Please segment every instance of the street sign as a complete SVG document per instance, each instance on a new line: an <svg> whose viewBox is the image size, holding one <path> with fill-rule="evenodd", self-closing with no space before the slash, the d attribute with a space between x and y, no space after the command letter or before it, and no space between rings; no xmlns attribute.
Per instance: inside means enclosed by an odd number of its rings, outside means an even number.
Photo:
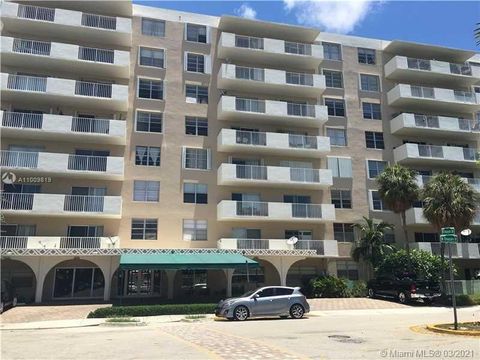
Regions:
<svg viewBox="0 0 480 360"><path fill-rule="evenodd" d="M455 233L455 228L453 227L445 227L441 229L441 235L455 235L456 231Z"/></svg>
<svg viewBox="0 0 480 360"><path fill-rule="evenodd" d="M446 243L457 243L457 235L443 235L443 233L440 237L441 242Z"/></svg>

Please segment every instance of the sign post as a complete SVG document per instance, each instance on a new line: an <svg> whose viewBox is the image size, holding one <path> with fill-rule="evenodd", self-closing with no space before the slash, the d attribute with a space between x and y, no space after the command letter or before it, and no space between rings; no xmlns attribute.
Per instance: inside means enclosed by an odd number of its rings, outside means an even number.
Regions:
<svg viewBox="0 0 480 360"><path fill-rule="evenodd" d="M457 236L455 233L455 228L451 227L441 228L441 234L440 238L441 242L445 243L446 246L448 246L449 266L450 277L451 283L451 289L452 303L454 314L454 329L457 330L458 328L457 312L456 305L456 297L454 280L452 258L452 252L451 248L452 244L457 244Z"/></svg>

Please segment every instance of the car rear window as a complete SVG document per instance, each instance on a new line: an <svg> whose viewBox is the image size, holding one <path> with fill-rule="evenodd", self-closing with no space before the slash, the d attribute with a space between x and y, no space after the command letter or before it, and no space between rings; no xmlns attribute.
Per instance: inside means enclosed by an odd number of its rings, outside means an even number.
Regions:
<svg viewBox="0 0 480 360"><path fill-rule="evenodd" d="M276 295L278 296L287 295L291 295L293 293L293 289L283 288L276 288Z"/></svg>

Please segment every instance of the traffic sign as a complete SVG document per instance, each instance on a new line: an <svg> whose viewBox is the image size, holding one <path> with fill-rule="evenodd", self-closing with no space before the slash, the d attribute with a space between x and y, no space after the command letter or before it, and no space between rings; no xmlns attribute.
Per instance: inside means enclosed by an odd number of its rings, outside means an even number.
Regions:
<svg viewBox="0 0 480 360"><path fill-rule="evenodd" d="M441 242L446 243L457 243L457 235L443 235L443 233L440 237Z"/></svg>
<svg viewBox="0 0 480 360"><path fill-rule="evenodd" d="M441 229L441 234L444 235L455 235L455 228L453 227L445 227Z"/></svg>

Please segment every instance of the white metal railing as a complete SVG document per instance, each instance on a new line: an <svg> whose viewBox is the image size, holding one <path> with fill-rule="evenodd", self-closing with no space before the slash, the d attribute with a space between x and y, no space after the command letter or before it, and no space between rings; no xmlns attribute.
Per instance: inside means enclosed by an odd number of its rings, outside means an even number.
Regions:
<svg viewBox="0 0 480 360"><path fill-rule="evenodd" d="M268 216L268 202L250 201L236 201L236 215L241 216Z"/></svg>
<svg viewBox="0 0 480 360"><path fill-rule="evenodd" d="M100 119L77 117L72 117L71 130L74 132L88 133L105 134L109 134L110 120L106 119Z"/></svg>
<svg viewBox="0 0 480 360"><path fill-rule="evenodd" d="M33 206L34 194L32 193L9 193L3 192L1 195L1 210L32 210Z"/></svg>
<svg viewBox="0 0 480 360"><path fill-rule="evenodd" d="M411 91L411 94L412 96L417 97L428 98L433 99L435 96L434 88L429 87L417 86L412 86L410 87Z"/></svg>
<svg viewBox="0 0 480 360"><path fill-rule="evenodd" d="M288 102L287 105L287 114L290 115L294 116L311 117L315 117L315 106L313 105L305 104L301 104Z"/></svg>
<svg viewBox="0 0 480 360"><path fill-rule="evenodd" d="M29 91L42 92L46 92L47 81L47 77L43 77L19 75L8 74L7 87L9 89Z"/></svg>
<svg viewBox="0 0 480 360"><path fill-rule="evenodd" d="M104 206L104 196L80 195L65 195L64 204L64 211L79 212L103 212Z"/></svg>
<svg viewBox="0 0 480 360"><path fill-rule="evenodd" d="M267 180L267 167L265 166L251 165L236 165L236 178L241 179Z"/></svg>
<svg viewBox="0 0 480 360"><path fill-rule="evenodd" d="M23 249L27 248L28 240L28 236L0 236L0 248L4 249L9 248L23 248Z"/></svg>
<svg viewBox="0 0 480 360"><path fill-rule="evenodd" d="M295 42L291 42L285 41L285 44L284 49L286 53L301 55L312 55L312 48L310 44L299 43Z"/></svg>
<svg viewBox="0 0 480 360"><path fill-rule="evenodd" d="M266 146L266 133L264 132L256 132L250 131L236 130L236 143L238 144L253 145L259 145Z"/></svg>
<svg viewBox="0 0 480 360"><path fill-rule="evenodd" d="M107 63L114 63L114 54L115 54L114 50L104 49L85 47L79 46L78 58L82 60L98 62Z"/></svg>
<svg viewBox="0 0 480 360"><path fill-rule="evenodd" d="M76 81L75 88L75 94L78 95L97 97L108 98L112 98L112 84L97 83L91 82L80 81Z"/></svg>
<svg viewBox="0 0 480 360"><path fill-rule="evenodd" d="M425 70L430 71L431 69L431 67L430 60L421 59L413 58L407 58L407 64L408 68L413 69L421 70Z"/></svg>
<svg viewBox="0 0 480 360"><path fill-rule="evenodd" d="M472 70L470 65L468 64L462 64L450 63L450 72L453 74L465 75L470 76L472 75Z"/></svg>
<svg viewBox="0 0 480 360"><path fill-rule="evenodd" d="M237 239L237 249L269 249L269 240L263 239Z"/></svg>
<svg viewBox="0 0 480 360"><path fill-rule="evenodd" d="M50 8L19 4L18 9L17 16L23 18L53 22L55 18L55 9Z"/></svg>
<svg viewBox="0 0 480 360"><path fill-rule="evenodd" d="M107 162L108 156L99 156L79 155L75 155L71 154L68 158L68 170L89 171L98 171L105 172L107 168Z"/></svg>
<svg viewBox="0 0 480 360"><path fill-rule="evenodd" d="M292 181L310 183L319 183L320 181L320 176L319 171L315 169L303 168L290 168L290 180Z"/></svg>
<svg viewBox="0 0 480 360"><path fill-rule="evenodd" d="M266 109L265 104L265 100L250 99L244 98L236 97L236 102L235 106L237 111L255 112L260 113L265 113Z"/></svg>
<svg viewBox="0 0 480 360"><path fill-rule="evenodd" d="M476 100L475 93L469 91L455 90L454 91L454 96L456 101L466 102L471 103L476 103Z"/></svg>
<svg viewBox="0 0 480 360"><path fill-rule="evenodd" d="M116 28L116 21L117 21L116 17L105 16L94 14L83 13L81 23L83 26L99 28L113 30L117 29Z"/></svg>
<svg viewBox="0 0 480 360"><path fill-rule="evenodd" d="M49 56L51 49L51 43L42 41L30 40L15 38L13 42L12 52L31 54L36 55L42 55Z"/></svg>
<svg viewBox="0 0 480 360"><path fill-rule="evenodd" d="M294 244L294 248L300 250L315 250L318 256L319 255L324 255L325 251L324 250L324 242L321 240L299 240Z"/></svg>
<svg viewBox="0 0 480 360"><path fill-rule="evenodd" d="M300 85L309 86L313 86L313 76L312 74L302 73L290 72L286 72L286 83L289 84Z"/></svg>
<svg viewBox="0 0 480 360"><path fill-rule="evenodd" d="M321 218L322 214L321 205L317 204L292 203L292 217L301 218Z"/></svg>
<svg viewBox="0 0 480 360"><path fill-rule="evenodd" d="M264 49L264 42L263 38L252 37L248 36L244 36L236 35L235 38L235 46L237 47L253 49L262 50Z"/></svg>
<svg viewBox="0 0 480 360"><path fill-rule="evenodd" d="M419 155L423 157L442 158L444 157L443 152L443 148L442 146L430 145L418 145L418 147Z"/></svg>
<svg viewBox="0 0 480 360"><path fill-rule="evenodd" d="M289 147L297 148L312 149L316 149L318 146L317 137L313 136L302 135L296 134L290 134L288 135L289 139Z"/></svg>
<svg viewBox="0 0 480 360"><path fill-rule="evenodd" d="M439 119L438 116L425 115L415 114L414 117L415 121L415 125L419 127L438 128L440 127L439 123Z"/></svg>
<svg viewBox="0 0 480 360"><path fill-rule="evenodd" d="M30 168L34 169L38 167L38 161L39 153L37 152L13 151L7 150L2 150L0 153L1 154L0 159L0 166L4 167L25 168Z"/></svg>
<svg viewBox="0 0 480 360"><path fill-rule="evenodd" d="M14 112L10 112L4 111L2 118L2 126L14 128L22 128L41 129L43 124L43 114L30 113Z"/></svg>
<svg viewBox="0 0 480 360"><path fill-rule="evenodd" d="M94 248L101 248L100 237L61 237L59 247L62 248L77 248L81 249Z"/></svg>

